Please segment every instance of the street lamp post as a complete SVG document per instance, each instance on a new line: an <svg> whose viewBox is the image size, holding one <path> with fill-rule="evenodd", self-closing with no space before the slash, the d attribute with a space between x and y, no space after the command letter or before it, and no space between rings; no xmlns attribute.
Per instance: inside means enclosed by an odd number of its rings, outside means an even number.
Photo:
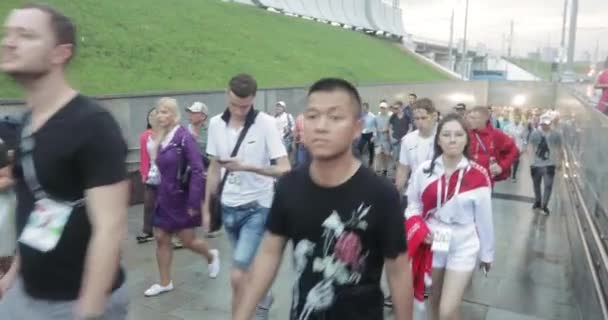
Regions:
<svg viewBox="0 0 608 320"><path fill-rule="evenodd" d="M571 9L569 37L568 46L567 66L567 70L573 70L573 66L575 51L576 34L577 28L578 6L578 0L572 0L571 5Z"/></svg>
<svg viewBox="0 0 608 320"><path fill-rule="evenodd" d="M449 57L448 61L450 70L454 71L454 64L455 66L454 59L454 47L453 41L454 35L454 23L455 11L454 6L452 6L451 13L450 28L449 49Z"/></svg>
<svg viewBox="0 0 608 320"><path fill-rule="evenodd" d="M465 76L467 68L467 41L468 23L469 1L470 0L466 0L465 11L464 33L463 42L463 57L461 63L461 73L462 79L465 79Z"/></svg>

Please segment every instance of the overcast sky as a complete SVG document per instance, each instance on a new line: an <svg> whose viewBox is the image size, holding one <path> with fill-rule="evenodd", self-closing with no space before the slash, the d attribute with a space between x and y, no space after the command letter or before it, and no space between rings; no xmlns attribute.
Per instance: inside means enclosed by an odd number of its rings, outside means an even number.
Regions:
<svg viewBox="0 0 608 320"><path fill-rule="evenodd" d="M487 47L498 52L503 48L502 41L503 33L508 37L510 19L514 20L514 33L513 52L517 55L525 55L539 47L551 46L559 47L561 36L562 17L564 0L469 0L469 16L468 41L469 45L474 47L478 42L485 43ZM465 0L401 0L406 32L419 36L445 41L449 41L450 3L456 3L455 22L455 39L462 38L464 33L464 24ZM600 58L603 61L608 53L608 0L579 0L578 30L576 44L576 56L579 60L587 50L593 58L597 41L599 40Z"/></svg>

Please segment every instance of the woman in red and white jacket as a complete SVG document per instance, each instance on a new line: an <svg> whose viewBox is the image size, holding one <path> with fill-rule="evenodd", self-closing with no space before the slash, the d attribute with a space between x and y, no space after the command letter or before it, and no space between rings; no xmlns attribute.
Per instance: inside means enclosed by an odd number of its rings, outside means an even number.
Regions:
<svg viewBox="0 0 608 320"><path fill-rule="evenodd" d="M431 314L433 319L460 319L460 306L464 292L470 282L478 260L481 260L480 268L486 273L490 270L494 257L494 234L491 201L491 182L485 168L467 158L467 149L470 139L463 119L458 114L449 114L439 124L435 140L433 160L423 163L413 174L411 183L408 189L408 198L410 202L405 212L408 243L408 249L413 259L415 297L420 303L424 297L424 286L430 284L428 274L432 264Z"/></svg>

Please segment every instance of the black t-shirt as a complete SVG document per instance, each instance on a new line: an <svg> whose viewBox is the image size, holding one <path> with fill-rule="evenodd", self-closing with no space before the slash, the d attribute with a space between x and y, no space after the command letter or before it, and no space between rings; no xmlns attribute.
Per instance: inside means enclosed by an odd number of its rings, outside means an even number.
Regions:
<svg viewBox="0 0 608 320"><path fill-rule="evenodd" d="M294 248L294 263L297 275L290 319L299 319L304 314L310 313L308 320L355 320L359 319L372 320L383 319L383 296L380 286L384 258L395 258L406 250L406 239L398 192L390 183L363 166L344 184L331 188L320 187L313 182L307 166L288 173L279 180L276 193L266 227L271 233L285 237L292 241Z"/></svg>
<svg viewBox="0 0 608 320"><path fill-rule="evenodd" d="M402 118L400 118L395 114L393 114L389 120L390 125L392 129L394 139L400 140L406 135L409 130L410 125L411 121L408 116L404 114Z"/></svg>
<svg viewBox="0 0 608 320"><path fill-rule="evenodd" d="M51 198L64 201L73 201L83 198L85 190L96 187L113 184L126 179L126 157L127 149L119 127L111 114L89 98L78 95L49 119L33 136L35 143L33 158L37 177L41 186ZM42 252L19 242L21 262L20 270L27 294L35 298L49 300L73 300L77 298L81 285L87 248L91 235L91 226L85 205L74 208L55 248L47 252ZM20 152L17 148L17 159L14 171L18 201L17 212L17 230L20 235L34 206L33 194L24 182ZM114 289L120 287L124 281L124 274L122 268L116 275Z"/></svg>

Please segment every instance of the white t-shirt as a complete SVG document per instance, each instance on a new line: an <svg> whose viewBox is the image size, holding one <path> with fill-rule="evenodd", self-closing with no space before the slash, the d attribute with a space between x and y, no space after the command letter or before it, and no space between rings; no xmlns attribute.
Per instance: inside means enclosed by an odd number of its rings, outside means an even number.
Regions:
<svg viewBox="0 0 608 320"><path fill-rule="evenodd" d="M281 136L278 131L275 118L259 111L254 123L249 129L239 149L236 157L241 163L261 167L269 167L271 159L276 159L287 155ZM227 178L221 198L224 205L232 207L243 205L255 201L264 207L270 207L274 193L274 178L260 175L250 172L231 172ZM242 128L238 130L228 127L221 114L211 118L208 131L207 154L220 159L229 159Z"/></svg>
<svg viewBox="0 0 608 320"><path fill-rule="evenodd" d="M402 165L409 166L411 173L415 172L419 165L428 160L432 160L434 149L434 145L435 133L431 134L430 136L425 138L420 136L418 129L409 133L402 139L399 160Z"/></svg>
<svg viewBox="0 0 608 320"><path fill-rule="evenodd" d="M281 135L281 137L283 137L285 133L291 131L293 132L295 123L291 114L289 114L285 112L282 113L282 114L276 117L275 116L276 121L276 125L278 130Z"/></svg>

